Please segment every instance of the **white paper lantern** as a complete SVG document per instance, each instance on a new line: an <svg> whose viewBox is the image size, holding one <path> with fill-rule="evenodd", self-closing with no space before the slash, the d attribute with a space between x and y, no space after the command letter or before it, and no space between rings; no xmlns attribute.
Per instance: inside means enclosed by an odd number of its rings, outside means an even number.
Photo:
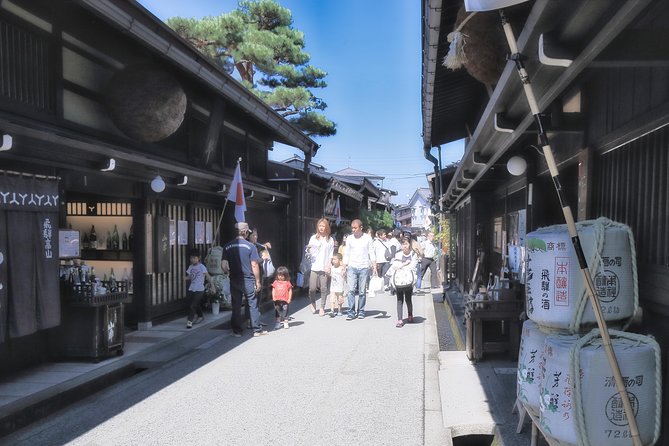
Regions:
<svg viewBox="0 0 669 446"><path fill-rule="evenodd" d="M164 191L166 186L164 181L161 176L157 175L151 182L151 188L154 192L159 193L163 191Z"/></svg>
<svg viewBox="0 0 669 446"><path fill-rule="evenodd" d="M527 168L527 164L524 158L517 156L512 156L507 162L507 169L511 174L515 176L519 176L523 174Z"/></svg>

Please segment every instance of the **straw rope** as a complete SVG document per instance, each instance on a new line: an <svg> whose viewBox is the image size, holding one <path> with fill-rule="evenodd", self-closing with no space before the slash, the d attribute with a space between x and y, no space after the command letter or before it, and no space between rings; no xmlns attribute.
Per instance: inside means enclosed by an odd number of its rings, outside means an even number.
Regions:
<svg viewBox="0 0 669 446"><path fill-rule="evenodd" d="M478 13L474 12L468 15L459 25L455 30L447 35L447 39L450 44L449 46L449 50L443 61L443 65L449 69L454 70L462 68L463 64L467 61L467 57L464 51L465 44L465 40L468 36L460 31L464 28L463 27Z"/></svg>

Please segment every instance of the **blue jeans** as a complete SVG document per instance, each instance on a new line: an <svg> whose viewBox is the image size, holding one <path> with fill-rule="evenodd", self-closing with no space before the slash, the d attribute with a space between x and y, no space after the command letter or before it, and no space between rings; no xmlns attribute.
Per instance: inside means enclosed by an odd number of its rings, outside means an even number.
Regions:
<svg viewBox="0 0 669 446"><path fill-rule="evenodd" d="M357 315L360 316L360 315L364 316L364 311L366 300L366 292L367 280L370 270L368 267L363 268L347 267L347 285L349 289L348 294L348 315L355 317L356 315L355 296L357 291L358 297Z"/></svg>
<svg viewBox="0 0 669 446"><path fill-rule="evenodd" d="M416 290L420 290L422 282L422 268L421 266L422 260L417 263L416 270Z"/></svg>
<svg viewBox="0 0 669 446"><path fill-rule="evenodd" d="M251 325L252 331L261 331L260 320L260 314L255 287L255 279L245 280L241 286L237 283L231 283L232 312L231 319L232 330L236 333L242 333L244 324L244 320L242 317L242 301L245 296L248 304L248 310L250 314Z"/></svg>

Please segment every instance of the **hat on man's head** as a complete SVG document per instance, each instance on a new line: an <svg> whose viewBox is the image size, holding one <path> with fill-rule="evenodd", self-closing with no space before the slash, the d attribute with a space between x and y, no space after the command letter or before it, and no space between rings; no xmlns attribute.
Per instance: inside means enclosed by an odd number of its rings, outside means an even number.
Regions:
<svg viewBox="0 0 669 446"><path fill-rule="evenodd" d="M235 228L239 231L249 231L249 227L248 223L244 222L239 222L235 223Z"/></svg>

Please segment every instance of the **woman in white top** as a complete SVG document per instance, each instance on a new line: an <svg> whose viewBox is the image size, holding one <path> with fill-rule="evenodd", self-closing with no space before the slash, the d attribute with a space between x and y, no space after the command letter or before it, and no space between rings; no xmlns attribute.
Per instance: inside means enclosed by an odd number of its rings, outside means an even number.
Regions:
<svg viewBox="0 0 669 446"><path fill-rule="evenodd" d="M315 297L317 288L320 288L320 294L321 298L320 309L318 313L322 316L325 314L325 307L327 298L328 284L328 278L331 264L331 260L334 250L334 240L330 235L330 226L327 219L321 217L316 224L316 233L312 235L307 246L307 254L311 262L311 270L309 280L309 294L310 308L313 314L317 314L316 301Z"/></svg>

